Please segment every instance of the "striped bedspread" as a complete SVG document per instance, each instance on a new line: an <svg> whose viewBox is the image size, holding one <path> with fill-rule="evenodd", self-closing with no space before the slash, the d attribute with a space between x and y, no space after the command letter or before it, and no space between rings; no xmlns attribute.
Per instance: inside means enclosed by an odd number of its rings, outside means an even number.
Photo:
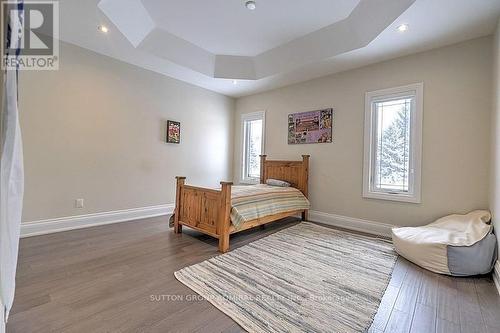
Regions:
<svg viewBox="0 0 500 333"><path fill-rule="evenodd" d="M310 205L308 200L298 189L290 187L285 187L271 186L263 184L258 185L244 186L232 186L232 207L230 216L233 225L237 229L245 222L251 220L289 211L309 209Z"/></svg>

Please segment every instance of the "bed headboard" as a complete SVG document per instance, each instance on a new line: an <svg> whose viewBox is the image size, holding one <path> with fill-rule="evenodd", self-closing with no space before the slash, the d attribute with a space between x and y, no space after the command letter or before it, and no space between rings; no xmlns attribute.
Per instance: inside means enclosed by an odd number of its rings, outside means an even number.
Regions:
<svg viewBox="0 0 500 333"><path fill-rule="evenodd" d="M309 159L310 155L302 155L302 161L292 161L270 160L266 159L267 155L260 155L261 159L261 165L260 180L261 184L265 184L267 179L277 179L286 181L292 184L292 186L298 189L308 198L308 181Z"/></svg>

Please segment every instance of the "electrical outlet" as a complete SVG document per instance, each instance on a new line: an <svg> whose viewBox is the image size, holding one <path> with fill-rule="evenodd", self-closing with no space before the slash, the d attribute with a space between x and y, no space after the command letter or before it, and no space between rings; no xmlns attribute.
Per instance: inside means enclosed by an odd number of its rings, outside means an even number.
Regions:
<svg viewBox="0 0 500 333"><path fill-rule="evenodd" d="M75 202L75 208L83 208L84 206L84 199L76 199Z"/></svg>

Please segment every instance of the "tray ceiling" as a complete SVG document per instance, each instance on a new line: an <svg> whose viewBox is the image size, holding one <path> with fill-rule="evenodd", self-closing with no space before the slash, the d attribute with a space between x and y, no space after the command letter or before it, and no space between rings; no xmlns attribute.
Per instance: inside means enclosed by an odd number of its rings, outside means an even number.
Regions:
<svg viewBox="0 0 500 333"><path fill-rule="evenodd" d="M370 42L408 8L416 0L392 0L328 1L320 0L311 7L311 1L298 0L294 1L273 0L261 1L257 10L251 11L245 8L242 1L227 1L223 0L203 1L186 0L182 1L138 0L101 0L98 6L134 47L211 77L218 78L255 80L292 70L312 62L325 59L366 46ZM214 53L209 50L220 50L221 53ZM330 11L332 15L324 15ZM300 19L302 13L305 17Z"/></svg>
<svg viewBox="0 0 500 333"><path fill-rule="evenodd" d="M500 13L500 1L496 0L301 0L257 0L257 10L250 11L244 7L244 0L60 0L60 36L62 40L147 69L231 96L241 96L306 80L344 70L489 34L493 31ZM408 23L410 28L403 34L396 29L400 23ZM105 24L110 29L106 35L97 31L97 25Z"/></svg>

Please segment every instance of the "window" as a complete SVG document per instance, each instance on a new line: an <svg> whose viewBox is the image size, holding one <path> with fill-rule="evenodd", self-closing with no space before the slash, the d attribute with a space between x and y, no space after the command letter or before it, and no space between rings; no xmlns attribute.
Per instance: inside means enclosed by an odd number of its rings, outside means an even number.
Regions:
<svg viewBox="0 0 500 333"><path fill-rule="evenodd" d="M365 104L365 137L364 158L363 197L417 203L421 201L421 157L423 98L423 83L366 93Z"/></svg>
<svg viewBox="0 0 500 333"><path fill-rule="evenodd" d="M264 112L254 112L256 113L242 114L242 141L243 145L242 150L242 177L241 181L247 183L258 183L260 179L260 156L263 152L264 142L265 114Z"/></svg>

